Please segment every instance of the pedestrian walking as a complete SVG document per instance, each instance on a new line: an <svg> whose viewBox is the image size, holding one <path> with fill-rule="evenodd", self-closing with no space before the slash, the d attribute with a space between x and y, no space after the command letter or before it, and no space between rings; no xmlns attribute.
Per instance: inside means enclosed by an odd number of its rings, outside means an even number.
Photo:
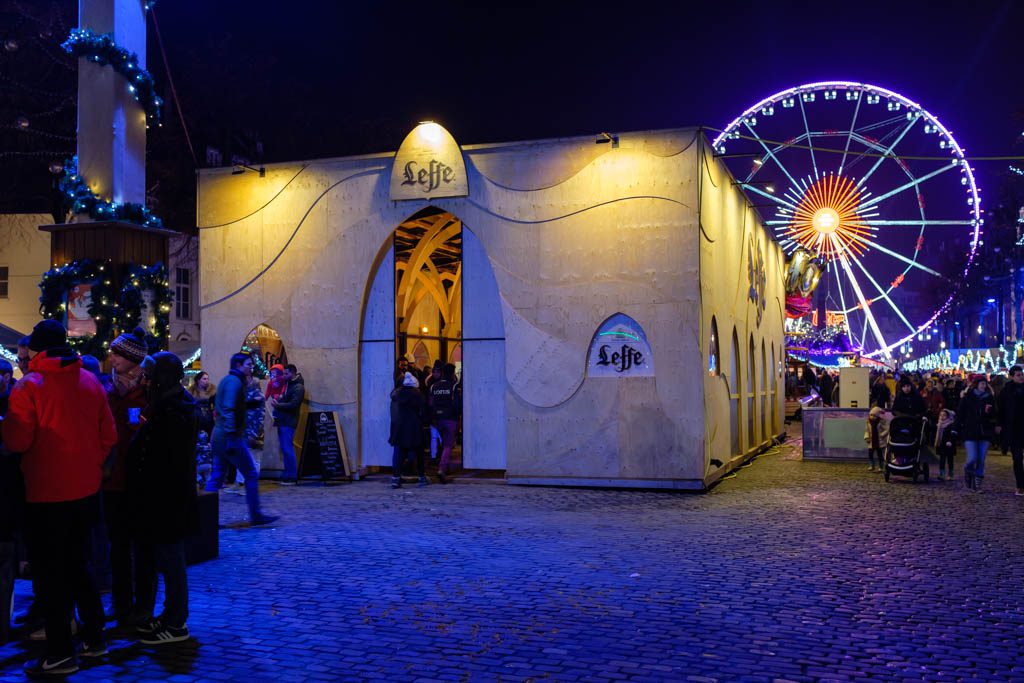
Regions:
<svg viewBox="0 0 1024 683"><path fill-rule="evenodd" d="M889 414L877 405L869 410L864 438L868 446L869 472L883 471L885 466L884 457L888 436Z"/></svg>
<svg viewBox="0 0 1024 683"><path fill-rule="evenodd" d="M947 477L951 480L955 477L954 463L957 435L954 428L956 416L954 412L948 409L942 409L937 423L934 447L939 459L939 468L938 481L945 481Z"/></svg>
<svg viewBox="0 0 1024 683"><path fill-rule="evenodd" d="M980 491L984 476L985 460L989 445L995 434L997 412L995 407L994 398L989 388L985 375L973 375L970 380L970 384L961 400L954 429L963 440L966 453L965 474L965 482L969 490Z"/></svg>
<svg viewBox="0 0 1024 683"><path fill-rule="evenodd" d="M215 425L211 441L214 459L212 474L206 486L207 491L215 492L220 490L227 463L233 464L244 477L247 504L249 509L250 523L254 525L270 524L280 517L264 513L260 505L258 473L254 459L249 450L246 435L246 388L253 373L253 362L250 354L238 353L230 358L230 370L217 387L215 401Z"/></svg>
<svg viewBox="0 0 1024 683"><path fill-rule="evenodd" d="M31 336L29 374L12 390L2 430L5 447L22 455L22 472L25 480L27 538L44 613L46 641L44 655L25 669L29 675L67 675L78 669L69 616L77 605L82 627L82 657L93 657L105 654L103 605L86 559L91 531L99 521L101 481L105 459L117 440L117 432L105 392L96 378L83 368L79 358L67 345L65 327L51 318L36 325Z"/></svg>
<svg viewBox="0 0 1024 683"><path fill-rule="evenodd" d="M1011 452L1015 482L1017 496L1024 496L1024 368L1018 365L1014 365L1009 372L1010 381L1004 387L999 396L998 404L999 410L999 424L996 429Z"/></svg>
<svg viewBox="0 0 1024 683"><path fill-rule="evenodd" d="M916 389L910 377L905 376L900 379L895 397L892 404L892 414L900 416L924 417L926 413L926 405L920 394Z"/></svg>
<svg viewBox="0 0 1024 683"><path fill-rule="evenodd" d="M162 352L154 355L154 366L150 378L146 419L133 442L128 455L128 495L133 516L137 553L142 576L138 586L137 602L140 610L151 615L136 625L142 643L156 645L183 641L191 637L187 626L188 610L188 591L185 554L185 539L196 534L199 528L196 485L196 465L197 421L194 401L181 384L184 374L180 358L170 353ZM158 573L164 577L165 598L162 615L153 619Z"/></svg>
<svg viewBox="0 0 1024 683"><path fill-rule="evenodd" d="M461 416L462 407L461 402L461 391L457 384L456 375L456 368L454 364L448 363L441 370L441 378L432 383L430 390L430 405L432 417L442 437L442 449L440 461L438 467L438 478L442 484L447 482L447 478L450 473L450 459L455 443L458 421Z"/></svg>
<svg viewBox="0 0 1024 683"><path fill-rule="evenodd" d="M411 372L407 370L402 385L391 392L391 406L390 411L391 419L389 443L394 447L393 454L391 488L400 488L402 484L402 468L406 459L411 457L415 460L420 487L428 484L425 474L422 429L426 421L426 403L419 389L419 381Z"/></svg>
<svg viewBox="0 0 1024 683"><path fill-rule="evenodd" d="M294 364L288 364L282 367L281 374L283 385L283 390L279 397L270 399L282 457L283 470L279 483L283 485L291 485L297 482L297 463L293 440L298 423L301 406L305 396L304 380Z"/></svg>

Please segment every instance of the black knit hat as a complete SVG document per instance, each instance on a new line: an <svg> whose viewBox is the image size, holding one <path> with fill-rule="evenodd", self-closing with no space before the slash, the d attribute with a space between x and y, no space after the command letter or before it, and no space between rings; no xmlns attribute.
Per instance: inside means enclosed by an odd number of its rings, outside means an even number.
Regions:
<svg viewBox="0 0 1024 683"><path fill-rule="evenodd" d="M110 351L132 362L137 365L141 364L148 352L148 349L145 336L145 332L141 327L137 327L130 333L124 333L117 337L110 345Z"/></svg>
<svg viewBox="0 0 1024 683"><path fill-rule="evenodd" d="M46 319L36 324L30 336L28 348L32 351L41 352L65 346L67 342L67 333L65 328L59 321L51 319Z"/></svg>

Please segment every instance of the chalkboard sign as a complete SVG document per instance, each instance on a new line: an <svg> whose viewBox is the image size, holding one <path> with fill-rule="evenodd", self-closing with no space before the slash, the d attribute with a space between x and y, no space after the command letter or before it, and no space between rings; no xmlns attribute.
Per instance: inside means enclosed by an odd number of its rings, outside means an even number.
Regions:
<svg viewBox="0 0 1024 683"><path fill-rule="evenodd" d="M351 468L337 416L333 411L309 411L302 443L301 454L298 465L298 479L303 479L318 475L325 481L351 477Z"/></svg>

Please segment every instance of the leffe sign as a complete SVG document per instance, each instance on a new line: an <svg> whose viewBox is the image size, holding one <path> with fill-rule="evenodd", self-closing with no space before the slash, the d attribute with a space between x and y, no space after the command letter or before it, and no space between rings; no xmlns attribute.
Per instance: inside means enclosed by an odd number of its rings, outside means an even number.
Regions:
<svg viewBox="0 0 1024 683"><path fill-rule="evenodd" d="M427 199L468 196L468 185L465 166L460 148L448 131L436 123L428 122L419 125L406 137L395 157L390 186L390 196L392 200Z"/></svg>
<svg viewBox="0 0 1024 683"><path fill-rule="evenodd" d="M588 356L588 377L645 377L654 375L653 357L650 346L642 329L636 321L622 313L617 313L605 321L598 329L591 343Z"/></svg>

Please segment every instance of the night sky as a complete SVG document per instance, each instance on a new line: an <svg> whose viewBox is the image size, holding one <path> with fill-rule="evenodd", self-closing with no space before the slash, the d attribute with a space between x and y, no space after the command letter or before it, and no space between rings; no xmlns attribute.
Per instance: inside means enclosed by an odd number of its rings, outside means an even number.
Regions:
<svg viewBox="0 0 1024 683"><path fill-rule="evenodd" d="M255 130L264 143L266 162L396 149L405 133L422 118L442 122L462 144L697 125L720 127L754 101L783 88L816 80L839 79L865 81L900 92L940 117L970 154L1000 155L1024 152L1017 143L1024 124L1024 74L1020 33L1024 26L1024 3L1002 0L972 2L853 2L831 6L819 2L683 3L566 6L553 2L519 6L318 2L286 3L265 1L205 3L162 0L155 9L189 126L212 132L214 125Z"/></svg>

